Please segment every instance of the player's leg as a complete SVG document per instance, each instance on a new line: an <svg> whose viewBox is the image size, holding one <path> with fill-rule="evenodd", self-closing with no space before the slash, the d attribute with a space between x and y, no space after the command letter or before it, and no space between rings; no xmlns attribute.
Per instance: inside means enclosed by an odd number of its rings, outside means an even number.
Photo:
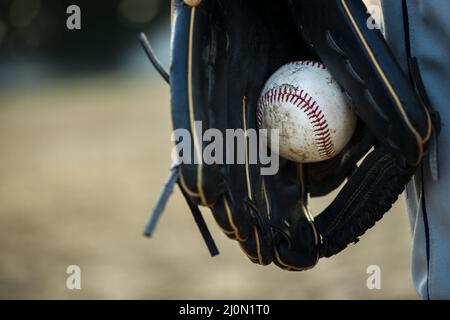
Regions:
<svg viewBox="0 0 450 320"><path fill-rule="evenodd" d="M426 159L423 166L423 176L420 172L409 185L406 193L408 209L410 217L413 240L412 257L412 270L414 285L423 299L450 299L450 282L448 274L450 267L450 114L447 95L450 91L450 61L448 53L450 52L450 20L448 16L450 9L450 0L431 0L423 1L417 0L399 1L383 0L383 10L385 18L386 37L394 52L406 71L408 52L417 58L426 90L433 108L440 113L443 125L438 144L440 155L439 160L441 177L439 181L433 181Z"/></svg>

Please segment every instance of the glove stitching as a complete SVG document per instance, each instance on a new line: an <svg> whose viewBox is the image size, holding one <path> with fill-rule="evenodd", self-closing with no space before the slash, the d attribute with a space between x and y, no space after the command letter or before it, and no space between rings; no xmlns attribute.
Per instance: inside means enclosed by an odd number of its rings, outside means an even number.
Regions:
<svg viewBox="0 0 450 320"><path fill-rule="evenodd" d="M365 182L361 183L352 195L350 199L346 202L346 204L339 212L334 218L332 222L324 232L324 234L328 234L334 231L334 230L340 223L344 214L352 204L357 196L365 189L369 181L366 178ZM367 177L371 177L374 173L374 171L379 171L378 166L373 166L366 176ZM392 166L387 167L389 168L384 168L379 172L377 182L379 178L383 176L384 172ZM379 159L378 161L383 162L389 157L386 155Z"/></svg>

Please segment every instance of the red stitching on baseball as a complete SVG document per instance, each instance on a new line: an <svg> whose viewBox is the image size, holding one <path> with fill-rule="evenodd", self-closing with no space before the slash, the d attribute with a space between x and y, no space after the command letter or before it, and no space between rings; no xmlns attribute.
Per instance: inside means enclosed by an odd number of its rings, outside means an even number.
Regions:
<svg viewBox="0 0 450 320"><path fill-rule="evenodd" d="M272 104L275 102L289 102L304 112L312 125L316 144L319 154L322 159L327 159L333 157L335 154L335 150L328 124L326 119L318 103L306 92L297 88L293 89L286 86L274 88L268 91L259 99L257 109L257 122L259 127L261 127L263 114L263 110L268 104ZM324 68L322 64L318 62L308 61L300 61L292 63L294 64L311 65Z"/></svg>

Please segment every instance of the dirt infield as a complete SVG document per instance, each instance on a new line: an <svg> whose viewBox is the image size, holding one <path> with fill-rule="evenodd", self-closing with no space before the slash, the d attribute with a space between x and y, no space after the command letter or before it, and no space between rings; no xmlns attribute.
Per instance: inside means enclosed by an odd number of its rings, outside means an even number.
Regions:
<svg viewBox="0 0 450 320"><path fill-rule="evenodd" d="M97 79L61 82L57 85L40 86L32 91L20 90L0 93L0 298L93 298L115 299L184 298L225 299L234 298L257 299L343 299L350 298L367 299L388 298L417 299L411 284L409 266L410 245L407 218L402 205L398 204L357 246L352 246L339 256L321 261L315 269L301 273L289 273L273 267L260 267L250 263L234 242L223 236L207 213L208 221L222 254L211 260L184 202L177 191L173 197L153 239L145 239L141 233L164 180L170 161L170 125L168 88L146 79L128 80L123 76ZM66 267L75 264L82 269L82 291L66 290ZM373 264L380 265L382 272L382 290L368 290L366 286L366 268ZM320 200L312 208L317 212L327 200Z"/></svg>

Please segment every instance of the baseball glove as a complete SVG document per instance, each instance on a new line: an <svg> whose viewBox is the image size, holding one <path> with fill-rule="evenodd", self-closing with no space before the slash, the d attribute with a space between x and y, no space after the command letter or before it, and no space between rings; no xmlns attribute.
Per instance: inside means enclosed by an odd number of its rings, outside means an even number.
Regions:
<svg viewBox="0 0 450 320"><path fill-rule="evenodd" d="M427 144L433 134L433 122L427 107L420 95L414 77L407 77L393 56L379 30L369 28L367 22L369 18L362 0L258 0L175 0L173 4L170 80L173 128L190 134L191 148L182 154L172 168L170 177L145 233L151 235L174 184L178 183L193 213L212 255L218 253L197 206L209 207L219 226L228 237L237 241L251 261L263 265L274 263L283 269L297 271L313 267L321 257L330 257L356 241L388 211L423 160ZM264 176L261 170L266 164L259 158L249 161L249 130L258 129L256 111L260 94L266 80L281 66L289 62L302 60L322 63L341 87L358 119L357 130L344 150L331 159L312 164L299 164L280 158L278 173ZM200 138L210 128L226 136L227 128L245 133L234 138L243 140L242 150L234 149L231 158L236 160L238 154L244 155L234 163L201 161L203 153L214 141ZM308 208L308 197L324 196L344 184L337 196L323 212L313 217Z"/></svg>

